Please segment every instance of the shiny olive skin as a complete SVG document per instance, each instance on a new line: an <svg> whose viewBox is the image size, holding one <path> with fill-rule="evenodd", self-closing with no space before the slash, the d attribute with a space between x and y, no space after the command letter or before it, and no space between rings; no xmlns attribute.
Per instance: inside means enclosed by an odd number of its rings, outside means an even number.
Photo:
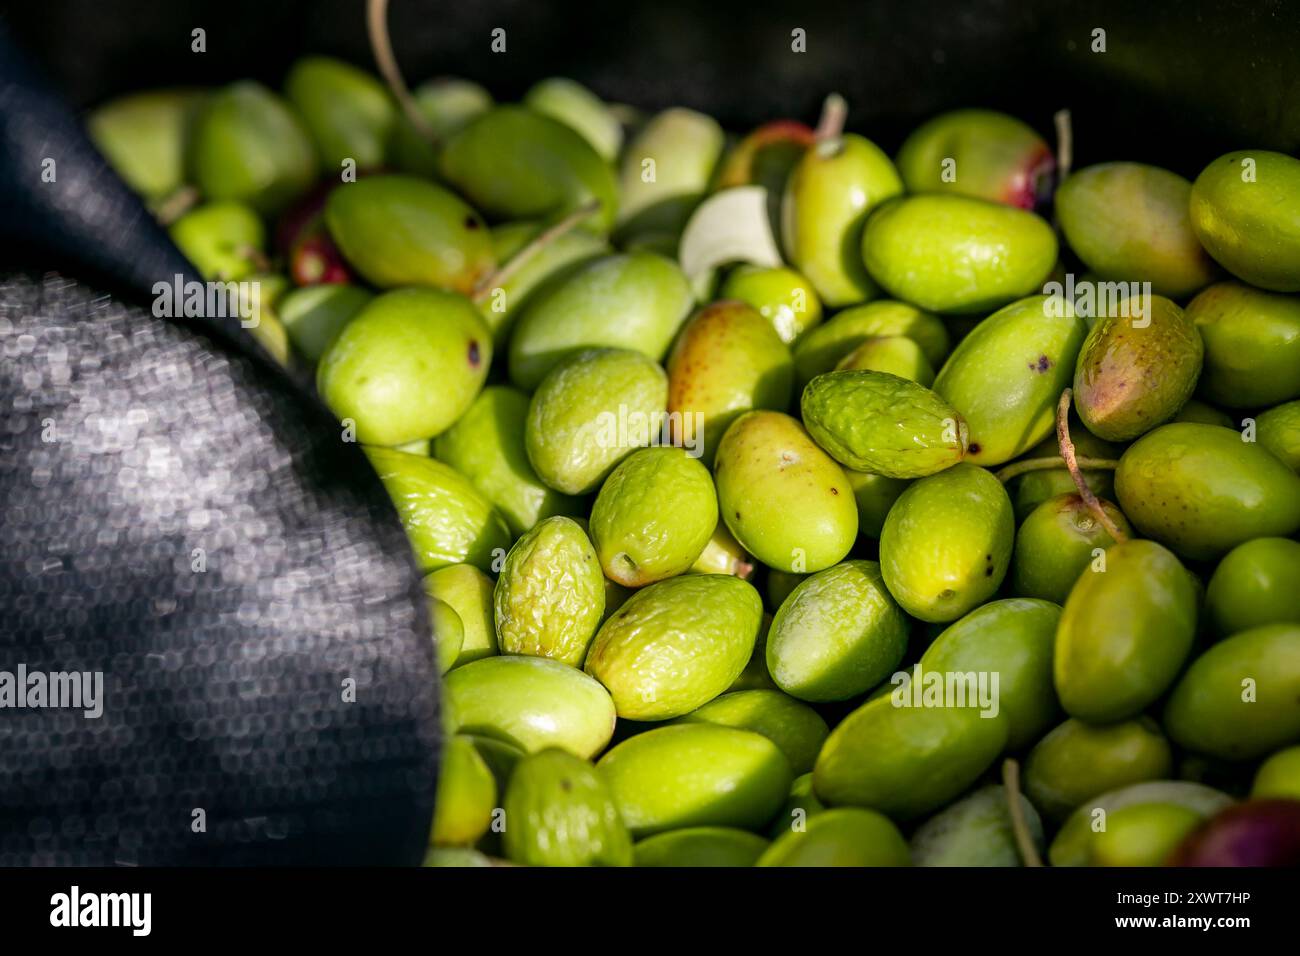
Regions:
<svg viewBox="0 0 1300 956"><path fill-rule="evenodd" d="M1172 753L1168 742L1155 722L1145 716L1117 723L1094 725L1070 717L1040 739L1030 752L1024 764L1024 788L1034 805L1050 819L1061 820L1091 797L1124 786L1168 777L1173 767Z"/></svg>
<svg viewBox="0 0 1300 956"><path fill-rule="evenodd" d="M887 372L915 382L928 388L934 380L934 371L920 347L915 341L904 336L883 336L868 339L843 358L836 366L836 370L870 370Z"/></svg>
<svg viewBox="0 0 1300 956"><path fill-rule="evenodd" d="M1300 159L1265 150L1243 150L1223 155L1207 165L1193 184L1190 201L1192 228L1207 251L1232 274L1259 288L1280 292L1300 292Z"/></svg>
<svg viewBox="0 0 1300 956"><path fill-rule="evenodd" d="M739 300L751 306L770 322L783 342L790 346L810 329L820 324L823 318L822 304L811 284L794 270L783 267L773 268L742 264L731 271L719 290L719 298Z"/></svg>
<svg viewBox="0 0 1300 956"><path fill-rule="evenodd" d="M1205 346L1204 366L1197 392L1219 407L1235 409L1270 406L1300 397L1300 296L1272 293L1255 289L1238 282L1224 282L1208 287L1189 303L1185 314L1197 327Z"/></svg>
<svg viewBox="0 0 1300 956"><path fill-rule="evenodd" d="M786 866L803 867L877 867L910 865L910 851L902 835L890 820L881 814L863 808L835 808L812 817L802 830L790 830L780 835L754 865L762 867Z"/></svg>
<svg viewBox="0 0 1300 956"><path fill-rule="evenodd" d="M1111 546L1104 554L1104 564L1084 571L1067 598L1057 632L1054 660L1055 685L1063 706L1069 715L1096 724L1132 718L1160 697L1174 681L1191 649L1196 627L1197 594L1191 577L1171 551L1154 542L1133 539Z"/></svg>
<svg viewBox="0 0 1300 956"><path fill-rule="evenodd" d="M873 209L903 191L903 183L888 156L871 141L852 133L813 144L803 155L788 177L781 208L783 245L791 265L811 281L824 304L833 307L850 305L878 297L879 289L858 257L851 253L860 245L865 223Z"/></svg>
<svg viewBox="0 0 1300 956"><path fill-rule="evenodd" d="M471 564L482 570L491 568L497 556L508 548L511 538L505 522L493 506L463 475L441 462L422 456L385 448L367 447L365 452L393 502L421 570L427 572L458 564Z"/></svg>
<svg viewBox="0 0 1300 956"><path fill-rule="evenodd" d="M1164 713L1164 722L1172 739L1181 746L1228 760L1255 759L1300 739L1300 623L1266 625L1248 630L1218 642L1193 661L1172 692Z"/></svg>
<svg viewBox="0 0 1300 956"><path fill-rule="evenodd" d="M340 421L353 423L357 440L369 444L393 446L438 435L452 425L471 405L485 381L492 356L491 334L472 304L461 296L431 289L404 288L374 298L349 321L322 356L316 375L318 391Z"/></svg>
<svg viewBox="0 0 1300 956"><path fill-rule="evenodd" d="M1165 864L1183 841L1204 822L1203 816L1195 810L1171 804L1149 803L1132 805L1114 810L1109 816L1106 828L1095 835L1091 851L1090 866L1153 867Z"/></svg>
<svg viewBox="0 0 1300 956"><path fill-rule="evenodd" d="M1164 543L1181 556L1198 560L1216 558L1249 539L1264 536L1288 536L1300 528L1300 477L1270 453L1232 429L1191 423L1172 423L1150 432L1126 450L1115 473L1115 492L1122 511L1140 533Z"/></svg>
<svg viewBox="0 0 1300 956"><path fill-rule="evenodd" d="M1279 750L1265 760L1257 770L1252 786L1251 794L1252 798L1273 797L1284 797L1300 801L1300 745Z"/></svg>
<svg viewBox="0 0 1300 956"><path fill-rule="evenodd" d="M950 333L942 319L910 304L889 300L878 300L866 304L845 309L809 331L795 343L794 354L798 387L803 388L813 377L833 370L844 358L869 339L874 337L903 335L916 341L932 368L939 368L950 351Z"/></svg>
<svg viewBox="0 0 1300 956"><path fill-rule="evenodd" d="M829 731L826 721L810 707L775 689L750 689L725 693L677 720L689 723L708 723L752 731L767 737L781 749L796 774L811 772L818 752Z"/></svg>
<svg viewBox="0 0 1300 956"><path fill-rule="evenodd" d="M454 665L462 649L464 640L464 625L458 614L449 604L435 597L429 597L427 602L432 636L434 640L435 652L440 672L445 673Z"/></svg>
<svg viewBox="0 0 1300 956"><path fill-rule="evenodd" d="M128 94L97 107L86 119L87 131L95 145L126 183L136 192L152 202L161 201L181 187L185 179L185 144L194 120L203 103L204 94L201 90L181 89L165 89Z"/></svg>
<svg viewBox="0 0 1300 956"><path fill-rule="evenodd" d="M717 496L707 468L681 448L660 446L638 450L618 465L604 482L590 511L590 531L602 567L607 578L628 587L639 587L683 573L693 565L708 544L718 524ZM666 512L663 506L665 501L673 501L673 508Z"/></svg>
<svg viewBox="0 0 1300 956"><path fill-rule="evenodd" d="M1095 322L1079 351L1073 379L1074 406L1087 429L1099 438L1111 441L1130 441L1173 417L1191 396L1202 368L1204 349L1202 338L1185 312L1169 299L1155 295L1127 299Z"/></svg>
<svg viewBox="0 0 1300 956"><path fill-rule="evenodd" d="M722 520L743 547L771 569L802 574L823 570L841 561L852 547L857 535L857 509L849 482L840 466L816 445L801 424L793 417L772 411L749 411L734 421L723 436L713 468Z"/></svg>
<svg viewBox="0 0 1300 956"><path fill-rule="evenodd" d="M689 284L676 263L652 252L638 251L594 258L580 264L560 281L532 296L516 321L508 350L510 381L527 392L536 389L547 374L572 355L586 348L617 348L634 350L657 362L662 360L692 305Z"/></svg>
<svg viewBox="0 0 1300 956"><path fill-rule="evenodd" d="M731 827L700 826L677 829L651 836L634 844L635 865L639 867L748 867L754 865L768 846L768 841L758 835Z"/></svg>
<svg viewBox="0 0 1300 956"><path fill-rule="evenodd" d="M922 655L919 665L925 671L949 673L998 673L999 708L1008 720L1008 747L1016 750L1039 739L1061 712L1052 680L1053 644L1062 609L1051 602L1025 598L994 600L970 612L946 628Z"/></svg>
<svg viewBox="0 0 1300 956"><path fill-rule="evenodd" d="M497 796L496 783L489 769L468 738L456 734L445 743L438 783L434 818L431 825L429 843L435 846L462 846L474 843L488 830Z"/></svg>
<svg viewBox="0 0 1300 956"><path fill-rule="evenodd" d="M1153 166L1127 162L1113 162L1091 166L1071 174L1056 191L1055 209L1069 246L1102 281L1149 282L1156 294L1182 299L1209 284L1218 270L1194 235L1188 210L1192 184L1175 173Z"/></svg>
<svg viewBox="0 0 1300 956"><path fill-rule="evenodd" d="M613 224L617 206L616 186L613 171L582 135L560 121L520 106L497 106L475 117L448 139L441 151L440 175L485 214L501 218L524 219L562 215L591 200L601 205L590 220L605 231Z"/></svg>
<svg viewBox="0 0 1300 956"><path fill-rule="evenodd" d="M1056 408L1062 390L1070 384L1077 358L1088 330L1084 320L1076 316L1068 301L1047 296L1031 296L1007 306L980 322L954 349L933 383L933 390L948 401L965 420L968 428L968 447L965 461L984 466L999 465L1019 456L1053 432Z"/></svg>
<svg viewBox="0 0 1300 956"><path fill-rule="evenodd" d="M605 689L596 681L572 666L544 657L506 655L485 658L453 669L444 680L448 716L459 732L487 736L512 744L530 754L555 746L588 760L605 749L613 732L616 718L614 705Z"/></svg>
<svg viewBox="0 0 1300 956"><path fill-rule="evenodd" d="M689 570L695 573L714 573L733 574L748 581L755 568L751 557L728 530L724 522L719 520L706 546Z"/></svg>
<svg viewBox="0 0 1300 956"><path fill-rule="evenodd" d="M383 165L387 143L398 114L397 106L385 87L376 77L343 61L324 56L310 56L297 60L285 80L285 96L293 104L313 139L322 167L336 176L346 162L353 162L358 169L371 169Z"/></svg>
<svg viewBox="0 0 1300 956"><path fill-rule="evenodd" d="M693 826L719 826L754 829L769 821L789 791L792 775L788 761L769 739L754 732L704 723L688 723L658 727L624 740L602 756L596 766L609 782L624 822L636 837Z"/></svg>
<svg viewBox="0 0 1300 956"><path fill-rule="evenodd" d="M638 352L622 349L588 349L563 360L542 380L531 400L525 428L525 446L528 459L539 478L548 486L567 495L580 495L596 490L618 463L640 447L650 445L660 433L661 419L667 400L668 378L658 365Z"/></svg>
<svg viewBox="0 0 1300 956"><path fill-rule="evenodd" d="M1289 466L1294 471L1300 474L1300 400L1279 405L1258 415L1256 419L1257 441L1277 458Z"/></svg>
<svg viewBox="0 0 1300 956"><path fill-rule="evenodd" d="M276 215L311 188L318 172L315 149L299 118L281 98L256 82L241 81L216 92L206 100L191 133L186 157L191 178L208 200L231 200L245 202L264 215Z"/></svg>
<svg viewBox="0 0 1300 956"><path fill-rule="evenodd" d="M777 685L796 698L813 701L847 700L876 686L896 668L905 653L910 622L886 589L877 562L856 560L844 562L804 579L783 602L774 617L766 648L767 667Z"/></svg>
<svg viewBox="0 0 1300 956"><path fill-rule="evenodd" d="M778 119L766 122L749 132L730 148L714 174L713 188L717 190L752 184L763 186L773 196L779 196L791 170L816 139L814 131L804 123L787 119Z"/></svg>
<svg viewBox="0 0 1300 956"><path fill-rule="evenodd" d="M381 175L366 177L332 190L326 203L325 218L330 234L346 259L369 283L380 287L427 286L470 294L495 265L491 239L481 217L452 192L414 177Z"/></svg>
<svg viewBox="0 0 1300 956"><path fill-rule="evenodd" d="M502 802L506 822L502 843L508 859L527 866L627 866L632 864L632 842L603 777L590 763L561 749L549 749L521 758L512 772Z"/></svg>
<svg viewBox="0 0 1300 956"><path fill-rule="evenodd" d="M215 201L203 204L181 216L168 230L170 238L206 280L226 282L244 280L256 271L257 260L263 255L266 240L264 226L255 211L243 203L230 201Z"/></svg>
<svg viewBox="0 0 1300 956"><path fill-rule="evenodd" d="M962 463L912 483L898 498L885 520L880 539L881 570L890 592L908 614L929 622L952 622L990 599L1002 582L1010 561L1015 528L1011 502L1001 483L989 472L974 465Z"/></svg>
<svg viewBox="0 0 1300 956"><path fill-rule="evenodd" d="M469 564L454 564L433 571L424 578L423 587L429 597L447 604L455 611L462 624L462 643L453 667L496 654L498 650L493 608L493 581L483 571Z"/></svg>
<svg viewBox="0 0 1300 956"><path fill-rule="evenodd" d="M1068 817L1049 847L1048 860L1052 866L1087 866L1096 863L1094 853L1099 843L1107 844L1106 831L1112 817L1126 810L1143 806L1181 808L1191 811L1204 819L1231 805L1233 800L1221 791L1196 783L1181 781L1159 780L1124 786L1089 798ZM1153 865L1161 861L1144 860L1142 865ZM1143 828L1137 828L1137 834L1141 836Z"/></svg>
<svg viewBox="0 0 1300 956"><path fill-rule="evenodd" d="M1009 725L1004 713L986 716L976 707L897 706L892 697L899 694L907 697L907 688L884 687L885 694L870 700L835 726L818 758L813 776L815 796L829 804L868 807L899 821L917 819L949 803L981 775L1005 747Z"/></svg>
<svg viewBox="0 0 1300 956"><path fill-rule="evenodd" d="M296 350L311 363L317 363L350 320L358 314L374 297L370 292L356 286L341 284L323 284L299 288L288 292L278 304L279 316Z"/></svg>
<svg viewBox="0 0 1300 956"><path fill-rule="evenodd" d="M523 97L523 103L534 111L547 115L572 128L586 139L602 158L611 162L616 160L622 143L623 133L622 127L603 101L587 88L569 78L553 77L535 83Z"/></svg>
<svg viewBox="0 0 1300 956"><path fill-rule="evenodd" d="M862 254L868 274L892 296L931 311L957 315L988 312L1039 290L1057 259L1057 241L1051 228L1042 218L1021 209L962 196L933 194L898 198L882 206L869 218L862 234Z"/></svg>
<svg viewBox="0 0 1300 956"><path fill-rule="evenodd" d="M1095 558L1098 549L1103 551L1115 541L1078 494L1065 494L1046 500L1024 519L1017 532L1012 561L1012 588L1015 594L1063 604L1075 582ZM1110 502L1102 501L1101 506L1111 520L1121 531L1131 535L1132 530L1123 514Z"/></svg>
<svg viewBox="0 0 1300 956"><path fill-rule="evenodd" d="M494 102L490 93L477 83L457 77L438 77L423 83L413 90L412 98L417 111L440 143L456 133L470 121L489 110ZM386 149L387 165L399 171L434 179L440 176L438 153L434 146L402 111L392 126Z"/></svg>
<svg viewBox="0 0 1300 956"><path fill-rule="evenodd" d="M909 193L949 192L1032 210L1049 193L1056 162L1050 147L1034 130L1017 118L991 110L963 109L943 113L921 124L904 141L895 160Z"/></svg>
<svg viewBox="0 0 1300 956"><path fill-rule="evenodd" d="M619 197L618 217L620 233L628 237L659 234L674 237L679 234L691 212L708 189L709 182L725 144L725 133L713 118L692 110L675 107L660 112L643 125L626 147L620 167L618 187Z"/></svg>
<svg viewBox="0 0 1300 956"><path fill-rule="evenodd" d="M433 454L465 475L499 510L515 536L522 535L543 519L556 515L577 516L584 510L578 498L555 491L542 482L528 460L525 435L529 404L529 397L508 385L492 385L483 389L452 427L438 435L433 443Z"/></svg>
<svg viewBox="0 0 1300 956"><path fill-rule="evenodd" d="M587 654L584 669L608 689L621 717L632 720L663 720L688 714L727 690L743 671L752 654L762 623L761 598L753 586L735 576L689 574L663 580L636 591L601 627Z"/></svg>
<svg viewBox="0 0 1300 956"><path fill-rule="evenodd" d="M683 327L665 364L669 377L668 412L679 417L670 420L674 429L674 444L697 450L704 465L712 465L719 442L731 422L750 409L785 410L790 403L794 373L790 352L771 325L751 307L738 301L723 300L702 308Z"/></svg>
<svg viewBox="0 0 1300 956"><path fill-rule="evenodd" d="M611 253L606 240L588 229L576 228L542 247L530 246L544 230L545 223L521 221L498 225L490 229L493 252L497 261L504 267L523 251L529 257L502 281L494 283L478 307L492 330L497 346L504 349L508 344L516 320L533 298L592 260Z"/></svg>
<svg viewBox="0 0 1300 956"><path fill-rule="evenodd" d="M1236 547L1221 560L1207 586L1206 609L1219 635L1226 636L1267 624L1280 623L1300 624L1300 542L1284 538L1267 537L1254 539Z"/></svg>

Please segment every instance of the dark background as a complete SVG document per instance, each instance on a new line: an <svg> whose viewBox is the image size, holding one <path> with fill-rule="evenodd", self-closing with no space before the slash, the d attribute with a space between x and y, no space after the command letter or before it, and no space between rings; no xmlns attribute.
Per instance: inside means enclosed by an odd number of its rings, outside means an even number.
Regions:
<svg viewBox="0 0 1300 956"><path fill-rule="evenodd" d="M850 124L892 150L918 118L964 104L992 106L1017 114L1049 133L1054 110L1069 105L1075 114L1077 163L1120 158L1158 162L1191 176L1218 153L1242 146L1300 152L1300 4L1293 0L1190 2L1006 0L851 0L847 2L765 2L761 0L545 2L541 0L392 0L389 20L398 58L411 85L435 75L462 75L484 83L500 98L516 98L538 77L569 74L608 98L652 109L678 104L708 111L734 130L787 114L812 121L826 92L840 90L851 102ZM277 87L293 58L305 52L327 52L370 67L362 0L48 0L5 3L0 6L17 38L81 108L127 90L182 83L216 84L249 75ZM797 26L807 30L807 53L790 52L790 31ZM207 29L207 54L190 53L190 30ZM1091 53L1091 31L1098 26L1107 31L1107 53ZM507 30L507 53L489 52L492 28Z"/></svg>

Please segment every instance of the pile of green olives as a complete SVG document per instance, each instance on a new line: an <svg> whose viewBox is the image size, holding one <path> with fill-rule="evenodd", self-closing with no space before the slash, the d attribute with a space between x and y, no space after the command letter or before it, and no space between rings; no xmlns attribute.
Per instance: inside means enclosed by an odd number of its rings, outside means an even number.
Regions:
<svg viewBox="0 0 1300 956"><path fill-rule="evenodd" d="M317 55L293 64L280 92L255 83L127 96L92 113L89 130L117 171L165 220L175 243L206 280L259 286L258 338L280 363L311 370L341 440L360 442L392 498L425 581L447 731L428 865L965 866L1285 863L1300 817L1300 159L1260 149L1211 158L1196 178L1124 160L1068 171L1036 129L1009 115L971 108L930 118L892 154L844 125L834 97L818 127L780 118L738 137L687 107L645 114L566 79L543 79L513 104L464 79L434 79L400 99L370 73Z"/></svg>

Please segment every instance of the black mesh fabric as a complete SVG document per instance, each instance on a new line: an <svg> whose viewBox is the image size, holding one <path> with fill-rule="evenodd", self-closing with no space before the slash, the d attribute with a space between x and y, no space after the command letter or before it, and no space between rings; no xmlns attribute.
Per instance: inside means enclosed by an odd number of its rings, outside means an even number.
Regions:
<svg viewBox="0 0 1300 956"><path fill-rule="evenodd" d="M428 838L436 755L435 671L415 574L402 531L359 450L338 440L338 429L249 359L63 278L17 278L0 283L0 392L6 404L0 442L0 609L0 670L103 672L103 716L93 720L71 709L0 710L0 864L415 862ZM196 810L204 811L207 832L196 832ZM355 703L346 700L347 681L355 681Z"/></svg>
<svg viewBox="0 0 1300 956"><path fill-rule="evenodd" d="M147 308L149 285L188 267L141 207L107 171L72 119L0 40L0 239L7 239L0 272L0 701L6 674L101 673L102 715L71 708L0 705L0 865L295 864L408 864L418 862L427 844L439 750L438 681L419 576L395 511L362 453L318 403L270 362L233 321L182 324L154 317ZM60 179L48 184L38 177L43 156L57 157Z"/></svg>

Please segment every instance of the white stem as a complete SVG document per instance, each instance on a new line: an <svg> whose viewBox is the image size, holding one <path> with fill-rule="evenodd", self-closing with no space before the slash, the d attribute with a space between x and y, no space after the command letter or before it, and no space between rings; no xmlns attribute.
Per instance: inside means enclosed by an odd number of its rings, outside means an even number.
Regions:
<svg viewBox="0 0 1300 956"><path fill-rule="evenodd" d="M844 97L837 93L831 93L825 98L820 118L814 133L816 139L819 143L836 140L842 135L848 112L848 105Z"/></svg>
<svg viewBox="0 0 1300 956"><path fill-rule="evenodd" d="M1061 109L1054 114L1054 121L1057 138L1057 152L1058 182L1064 180L1071 170L1073 158L1073 146L1072 117L1069 109Z"/></svg>

